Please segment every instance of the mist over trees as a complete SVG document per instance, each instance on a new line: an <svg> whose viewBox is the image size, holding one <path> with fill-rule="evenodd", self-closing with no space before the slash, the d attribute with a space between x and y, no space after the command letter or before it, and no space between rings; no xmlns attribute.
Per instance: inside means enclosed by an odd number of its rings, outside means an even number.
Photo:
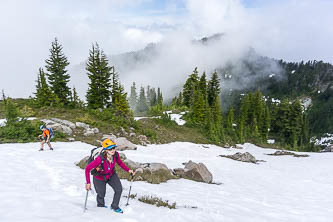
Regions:
<svg viewBox="0 0 333 222"><path fill-rule="evenodd" d="M196 67L185 81L182 89L170 104L165 104L161 89L148 85L139 87L133 81L129 97L119 79L119 75L97 43L92 44L86 64L86 70L89 80L85 103L81 101L74 86L71 90L67 85L70 77L66 69L69 63L62 50L61 44L56 40L51 44L50 57L46 59L45 71L42 67L38 71L34 101L34 105L38 107L49 106L92 110L96 115L106 119L114 119L131 118L135 115L155 115L164 116L167 110L185 111L186 126L200 128L213 143L222 144L229 144L249 142L260 144L266 144L268 139L274 139L282 146L301 151L312 151L316 149L310 142L310 138L314 133L323 132L319 123L323 123L330 130L330 117L319 108L324 104L328 110L332 110L330 89L331 85L326 83L333 81L333 69L331 64L320 61L314 61L295 63L288 63L281 60L277 62L283 71L278 75L261 74L265 71L260 71L260 63L250 63L244 60L243 64L248 71L248 77L252 75L256 76L254 85L250 84L248 88L233 90L231 82L239 79L240 75L234 75L235 69L234 64L229 64L210 73L203 72L200 76ZM306 113L299 102L300 96L309 96L314 99L312 107ZM275 103L270 98L280 98L282 103ZM263 64L267 64L268 58L262 58ZM241 82L246 83L244 78Z"/></svg>

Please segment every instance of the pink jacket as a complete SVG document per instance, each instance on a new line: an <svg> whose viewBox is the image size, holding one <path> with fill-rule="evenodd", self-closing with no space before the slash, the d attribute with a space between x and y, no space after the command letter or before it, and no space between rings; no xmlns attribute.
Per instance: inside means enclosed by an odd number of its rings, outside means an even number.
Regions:
<svg viewBox="0 0 333 222"><path fill-rule="evenodd" d="M105 171L99 171L100 174L102 174L97 176L94 175L95 178L103 181L104 179L103 174L105 175L105 179L107 180L112 176L114 172L114 168L116 163L127 172L130 170L121 160L118 152L116 152L115 155L117 155L116 160L117 161L110 162L105 158L103 166L104 170ZM100 156L97 157L97 158L87 165L85 169L86 183L90 183L90 172L93 168L94 169L100 165L102 160Z"/></svg>

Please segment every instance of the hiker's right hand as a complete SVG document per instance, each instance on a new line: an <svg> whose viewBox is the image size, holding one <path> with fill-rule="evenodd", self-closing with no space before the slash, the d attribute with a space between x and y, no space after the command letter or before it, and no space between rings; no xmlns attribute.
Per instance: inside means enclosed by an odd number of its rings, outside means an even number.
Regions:
<svg viewBox="0 0 333 222"><path fill-rule="evenodd" d="M86 189L87 191L91 190L91 184L89 183L90 184L86 184Z"/></svg>

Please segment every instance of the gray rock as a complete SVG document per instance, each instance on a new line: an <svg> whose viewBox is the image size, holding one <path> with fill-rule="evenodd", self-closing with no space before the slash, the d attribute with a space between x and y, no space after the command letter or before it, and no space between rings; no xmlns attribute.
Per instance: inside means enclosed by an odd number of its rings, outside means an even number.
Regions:
<svg viewBox="0 0 333 222"><path fill-rule="evenodd" d="M45 123L46 126L52 128L55 132L59 131L57 132L62 132L68 135L71 135L72 133L72 128L71 128L68 126L54 121L49 119L41 119L41 121ZM54 118L52 119L58 120L60 119Z"/></svg>
<svg viewBox="0 0 333 222"><path fill-rule="evenodd" d="M141 174L144 172L142 168L137 168L135 171L136 173Z"/></svg>
<svg viewBox="0 0 333 222"><path fill-rule="evenodd" d="M78 166L82 169L85 169L86 165L87 167L89 156L87 156L85 157L76 164Z"/></svg>
<svg viewBox="0 0 333 222"><path fill-rule="evenodd" d="M123 161L125 162L124 163L131 169L137 169L141 167L140 165L141 164L128 159L127 159Z"/></svg>
<svg viewBox="0 0 333 222"><path fill-rule="evenodd" d="M213 177L211 173L203 163L200 163L198 164L191 161L190 161L185 165L184 172L184 178L190 179L196 181L208 183L211 183L213 179Z"/></svg>
<svg viewBox="0 0 333 222"><path fill-rule="evenodd" d="M266 155L277 156L290 155L296 157L307 157L310 155L302 154L298 154L291 152L282 150L280 151L276 151L276 152L272 154L268 154Z"/></svg>
<svg viewBox="0 0 333 222"><path fill-rule="evenodd" d="M97 128L93 128L91 129L95 134L99 133L99 129Z"/></svg>
<svg viewBox="0 0 333 222"><path fill-rule="evenodd" d="M56 118L51 118L51 120L62 125L64 125L70 127L71 129L75 129L76 127L77 126L73 123L67 120L64 120Z"/></svg>
<svg viewBox="0 0 333 222"><path fill-rule="evenodd" d="M86 129L89 129L91 127L89 125L81 122L77 122L74 124L78 127Z"/></svg>
<svg viewBox="0 0 333 222"><path fill-rule="evenodd" d="M132 132L128 135L131 137L135 137L136 135L137 134Z"/></svg>
<svg viewBox="0 0 333 222"><path fill-rule="evenodd" d="M249 153L248 152L242 153L238 152L233 155L221 155L219 156L224 157L239 161L244 162L257 163L257 161L255 157Z"/></svg>
<svg viewBox="0 0 333 222"><path fill-rule="evenodd" d="M111 134L104 134L102 138L102 142L103 141L106 139L112 139L110 140L115 141L116 137L115 135Z"/></svg>
<svg viewBox="0 0 333 222"><path fill-rule="evenodd" d="M149 168L152 172L160 170L170 171L168 167L165 164L161 163L147 163L140 165L143 166L144 170L145 169Z"/></svg>
<svg viewBox="0 0 333 222"><path fill-rule="evenodd" d="M84 136L90 136L95 134L95 132L93 130L89 129L84 132Z"/></svg>
<svg viewBox="0 0 333 222"><path fill-rule="evenodd" d="M129 141L124 137L120 137L118 138L117 138L113 141L115 142L117 146L117 150L121 151L126 150L136 150L137 148L137 146Z"/></svg>
<svg viewBox="0 0 333 222"><path fill-rule="evenodd" d="M186 171L182 168L177 168L173 169L174 176L175 175L181 177L183 177L185 172Z"/></svg>
<svg viewBox="0 0 333 222"><path fill-rule="evenodd" d="M72 142L76 140L73 138L68 138L68 140Z"/></svg>

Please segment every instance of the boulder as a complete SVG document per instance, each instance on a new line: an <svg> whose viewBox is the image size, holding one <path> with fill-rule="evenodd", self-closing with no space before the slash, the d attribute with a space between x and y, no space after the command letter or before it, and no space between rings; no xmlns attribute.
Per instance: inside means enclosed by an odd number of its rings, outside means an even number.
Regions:
<svg viewBox="0 0 333 222"><path fill-rule="evenodd" d="M161 163L144 163L146 164L142 164L142 165L144 169L148 169L153 172L156 171L162 170L169 171L170 171L168 167L165 164Z"/></svg>
<svg viewBox="0 0 333 222"><path fill-rule="evenodd" d="M173 174L179 177L183 177L185 172L186 171L182 168L177 168L173 169Z"/></svg>
<svg viewBox="0 0 333 222"><path fill-rule="evenodd" d="M130 169L139 169L141 167L140 163L138 163L128 159L125 159L124 162Z"/></svg>
<svg viewBox="0 0 333 222"><path fill-rule="evenodd" d="M78 127L86 129L89 129L91 127L89 125L81 122L77 122L74 124Z"/></svg>
<svg viewBox="0 0 333 222"><path fill-rule="evenodd" d="M219 156L224 157L239 161L244 162L257 163L257 161L255 157L249 153L248 152L242 153L238 152L233 155L221 155Z"/></svg>
<svg viewBox="0 0 333 222"><path fill-rule="evenodd" d="M276 152L272 154L268 154L266 155L277 156L290 155L296 157L307 157L310 155L302 154L298 154L291 152L282 150L280 151L276 151Z"/></svg>
<svg viewBox="0 0 333 222"><path fill-rule="evenodd" d="M86 165L87 167L89 156L87 156L85 157L76 164L76 165L82 169L85 169Z"/></svg>
<svg viewBox="0 0 333 222"><path fill-rule="evenodd" d="M115 142L117 146L117 150L121 151L126 150L136 150L137 148L137 146L129 141L124 137L120 137L118 138L117 138L113 141Z"/></svg>
<svg viewBox="0 0 333 222"><path fill-rule="evenodd" d="M45 119L41 119L41 121L45 123L46 126L52 128L55 132L59 131L57 132L62 132L68 135L71 135L73 131L72 132L72 128L67 125L62 124L54 121L53 120ZM60 119L52 118L58 120Z"/></svg>
<svg viewBox="0 0 333 222"><path fill-rule="evenodd" d="M93 128L91 129L95 134L99 133L99 129L97 128Z"/></svg>
<svg viewBox="0 0 333 222"><path fill-rule="evenodd" d="M213 179L213 177L211 173L203 163L200 163L198 164L191 161L190 161L185 165L184 172L184 178L189 179L200 182L211 183Z"/></svg>
<svg viewBox="0 0 333 222"><path fill-rule="evenodd" d="M90 136L95 134L95 132L93 130L89 129L88 129L84 132L84 136Z"/></svg>
<svg viewBox="0 0 333 222"><path fill-rule="evenodd" d="M51 118L51 120L62 125L64 125L70 127L71 129L75 129L76 127L77 126L73 123L67 120L64 120L56 118Z"/></svg>
<svg viewBox="0 0 333 222"><path fill-rule="evenodd" d="M102 141L106 139L112 139L110 140L115 141L116 137L115 135L111 134L104 134L102 138Z"/></svg>

